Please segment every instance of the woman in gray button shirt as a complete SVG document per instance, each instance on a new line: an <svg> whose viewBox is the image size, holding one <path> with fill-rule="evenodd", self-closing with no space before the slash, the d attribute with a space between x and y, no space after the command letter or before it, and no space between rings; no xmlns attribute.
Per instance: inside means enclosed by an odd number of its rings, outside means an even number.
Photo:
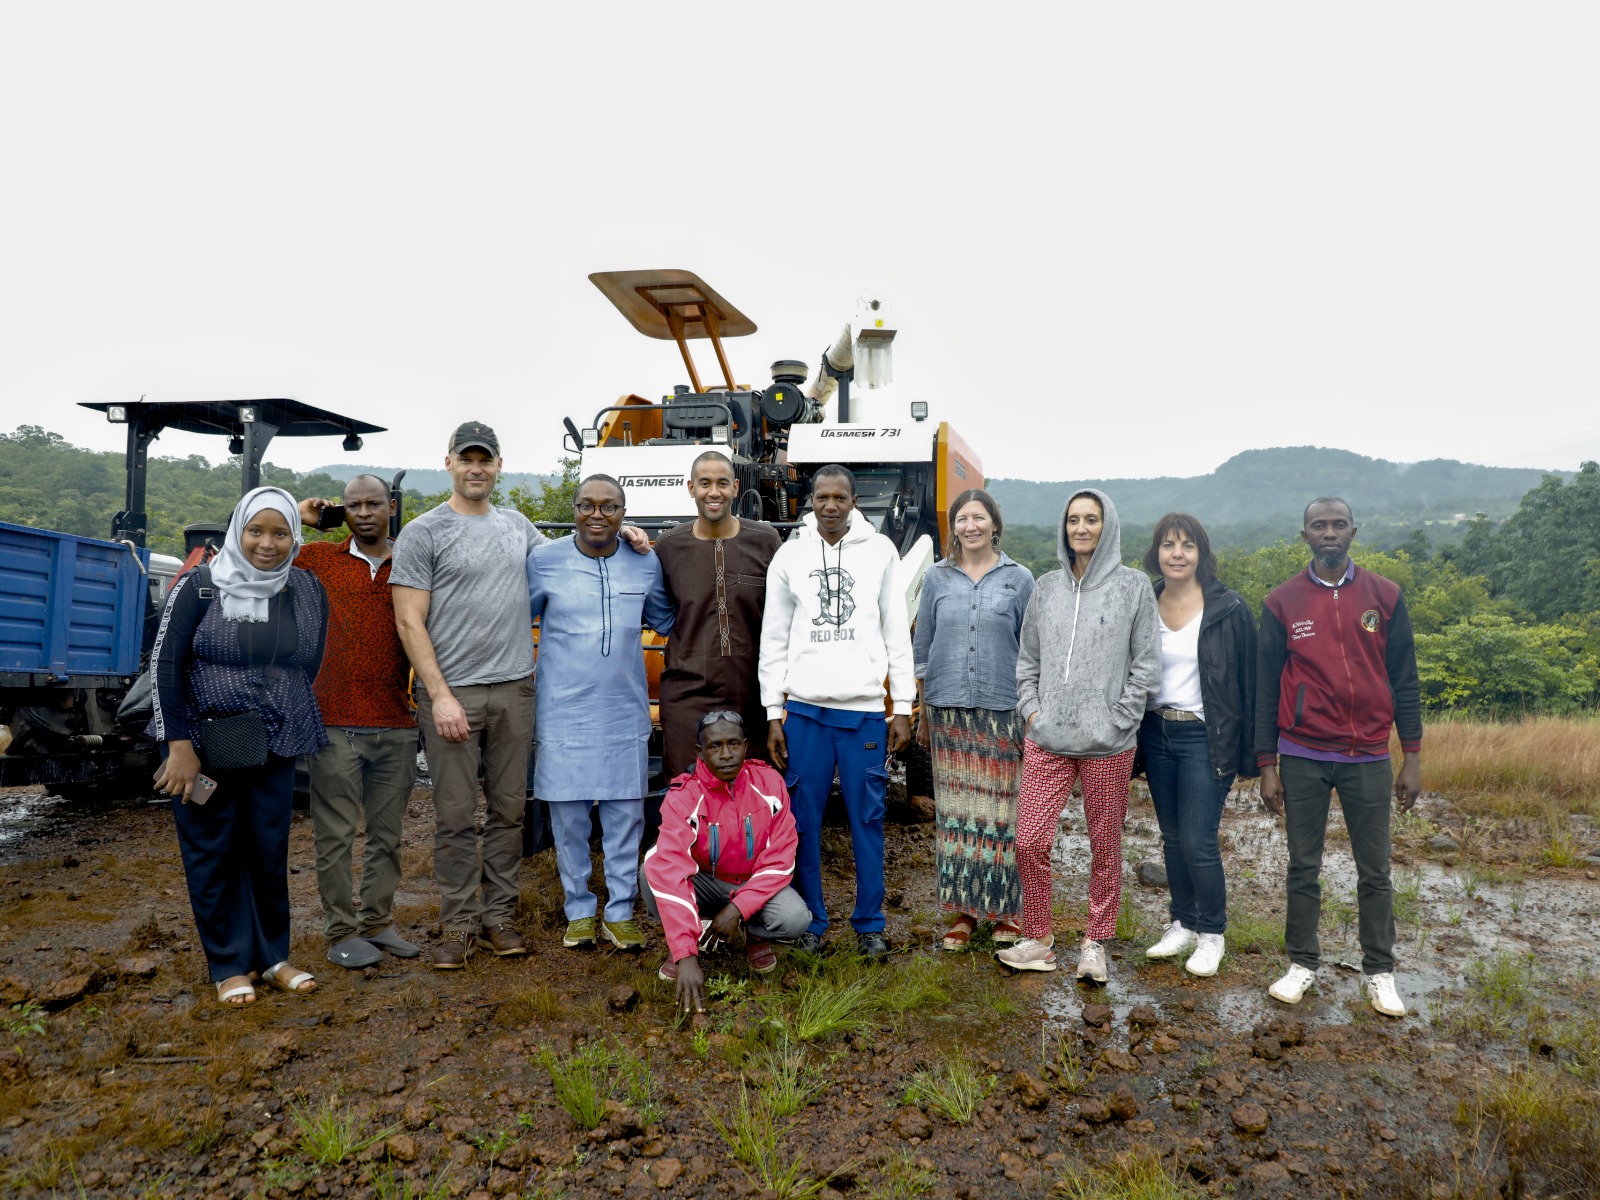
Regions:
<svg viewBox="0 0 1600 1200"><path fill-rule="evenodd" d="M1013 824L1021 760L1023 725L1017 715L1016 668L1019 632L1034 584L1030 572L999 550L1003 525L998 505L985 490L971 489L958 494L948 511L950 553L926 574L913 639L915 671L921 701L917 740L931 750L936 808L937 891L940 910L955 917L942 938L944 950L964 950L979 921L992 921L994 942L1010 945L1020 936L1021 895L1013 842Z"/></svg>

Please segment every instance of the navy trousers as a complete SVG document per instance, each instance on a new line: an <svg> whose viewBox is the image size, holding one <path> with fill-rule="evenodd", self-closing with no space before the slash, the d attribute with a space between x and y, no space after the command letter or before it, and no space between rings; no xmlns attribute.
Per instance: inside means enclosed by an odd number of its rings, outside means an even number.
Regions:
<svg viewBox="0 0 1600 1200"><path fill-rule="evenodd" d="M232 772L205 772L219 783L212 798L204 805L172 803L180 850L196 925L213 983L269 968L288 959L290 935L287 850L294 782L294 759L272 755L264 767Z"/></svg>
<svg viewBox="0 0 1600 1200"><path fill-rule="evenodd" d="M791 704L783 726L788 748L787 786L799 836L794 885L813 915L809 931L821 936L830 924L822 891L820 837L824 811L837 767L850 830L856 873L856 900L850 923L858 933L884 931L884 823L887 779L886 760L887 723L884 715L804 706L816 715L797 712Z"/></svg>

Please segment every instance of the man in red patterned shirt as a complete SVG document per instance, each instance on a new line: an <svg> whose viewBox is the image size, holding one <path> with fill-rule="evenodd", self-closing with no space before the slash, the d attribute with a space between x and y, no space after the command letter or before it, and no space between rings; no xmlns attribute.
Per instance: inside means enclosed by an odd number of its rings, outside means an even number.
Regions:
<svg viewBox="0 0 1600 1200"><path fill-rule="evenodd" d="M341 542L307 542L296 561L322 582L329 604L327 650L314 692L327 729L328 745L311 758L311 810L329 961L356 970L379 962L384 950L400 957L415 957L420 949L401 936L391 920L392 899L399 881L402 818L416 778L417 732L406 698L409 667L396 627L389 582L392 545L387 533L395 505L383 480L360 474L347 483L342 500L351 537ZM354 839L364 809L366 838L358 912L353 904L352 861ZM327 501L309 498L300 503L301 520L314 527Z"/></svg>

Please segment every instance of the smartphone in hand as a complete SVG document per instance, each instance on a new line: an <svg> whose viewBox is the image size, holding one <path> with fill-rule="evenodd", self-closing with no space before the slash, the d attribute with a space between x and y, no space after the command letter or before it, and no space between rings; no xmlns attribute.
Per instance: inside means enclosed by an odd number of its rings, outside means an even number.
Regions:
<svg viewBox="0 0 1600 1200"><path fill-rule="evenodd" d="M203 805L211 799L218 785L215 781L204 774L197 774L194 779L190 798L193 803Z"/></svg>
<svg viewBox="0 0 1600 1200"><path fill-rule="evenodd" d="M346 509L344 505L327 504L318 510L316 529L320 531L327 531L339 528L346 523Z"/></svg>

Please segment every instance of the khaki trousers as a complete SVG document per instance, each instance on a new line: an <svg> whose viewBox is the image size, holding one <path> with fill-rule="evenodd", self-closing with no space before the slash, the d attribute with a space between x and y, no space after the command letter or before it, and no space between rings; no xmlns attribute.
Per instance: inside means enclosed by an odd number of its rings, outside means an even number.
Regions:
<svg viewBox="0 0 1600 1200"><path fill-rule="evenodd" d="M464 711L471 734L465 742L449 742L437 734L427 689L417 684L418 716L432 782L435 814L434 872L440 891L440 925L446 933L468 932L512 921L518 901L528 758L535 724L535 689L533 676L505 682L454 687L450 691ZM474 818L481 762L486 811L480 855Z"/></svg>
<svg viewBox="0 0 1600 1200"><path fill-rule="evenodd" d="M328 744L310 758L311 801L318 887L324 911L324 930L333 944L355 935L377 933L390 926L392 899L399 882L402 820L416 777L417 732L413 727L363 732L332 726L327 728ZM359 921L353 902L352 860L355 835L365 810L365 846L361 876Z"/></svg>

